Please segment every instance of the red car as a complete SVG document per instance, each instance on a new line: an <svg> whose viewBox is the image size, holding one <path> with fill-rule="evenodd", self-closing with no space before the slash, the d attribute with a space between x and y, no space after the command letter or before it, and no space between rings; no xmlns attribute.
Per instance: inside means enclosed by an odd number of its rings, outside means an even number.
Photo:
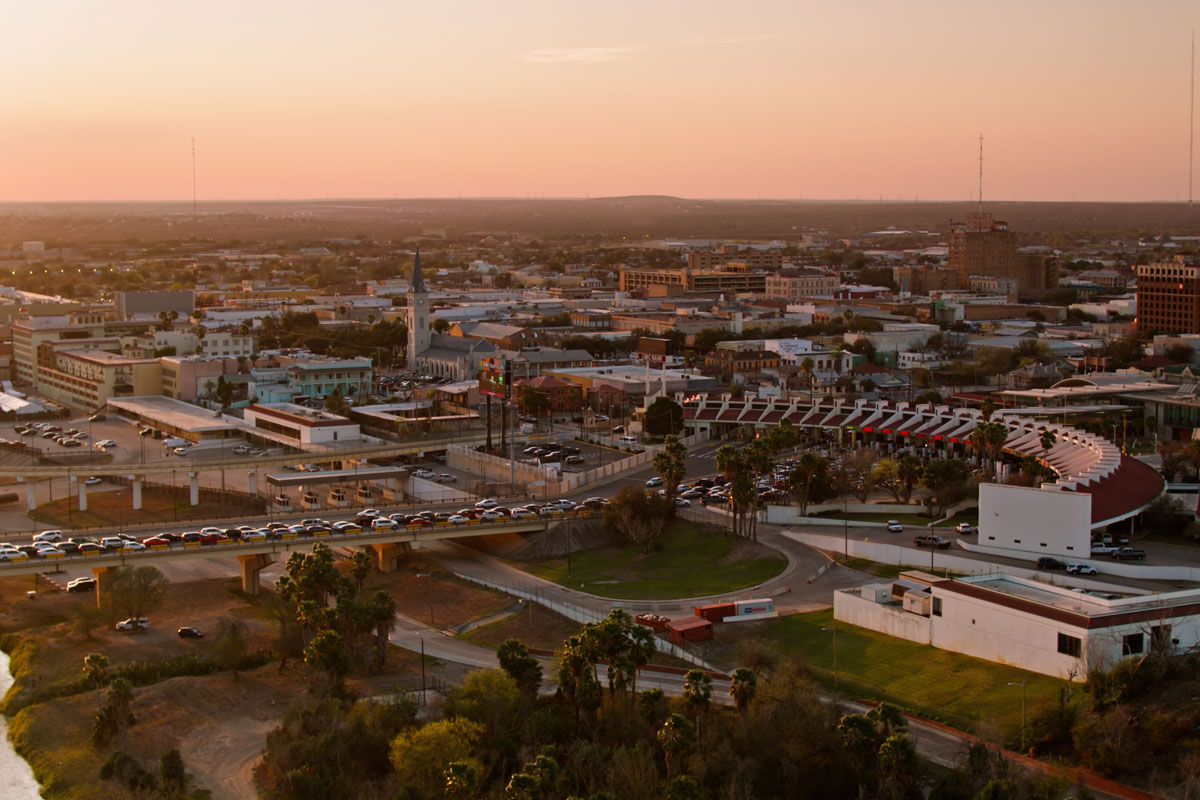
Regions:
<svg viewBox="0 0 1200 800"><path fill-rule="evenodd" d="M410 526L428 526L432 524L431 521L421 516L414 515L406 518L405 521L405 525Z"/></svg>
<svg viewBox="0 0 1200 800"><path fill-rule="evenodd" d="M168 539L158 536L151 536L153 537L148 537L142 540L142 543L147 546L164 545L170 545L171 543Z"/></svg>
<svg viewBox="0 0 1200 800"><path fill-rule="evenodd" d="M200 540L203 544L221 544L228 543L232 540L222 533L205 533L201 535Z"/></svg>
<svg viewBox="0 0 1200 800"><path fill-rule="evenodd" d="M463 516L469 519L479 519L480 517L481 510L477 509L462 509L454 513L458 515Z"/></svg>

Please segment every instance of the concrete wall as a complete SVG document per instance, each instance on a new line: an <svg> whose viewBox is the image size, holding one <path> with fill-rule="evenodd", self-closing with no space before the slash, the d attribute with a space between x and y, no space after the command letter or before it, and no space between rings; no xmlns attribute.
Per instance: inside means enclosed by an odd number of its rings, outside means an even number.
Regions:
<svg viewBox="0 0 1200 800"><path fill-rule="evenodd" d="M1090 556L1091 526L1091 496L1085 493L1046 490L987 483L979 485L979 543L1042 555L1070 558L1085 558Z"/></svg>
<svg viewBox="0 0 1200 800"><path fill-rule="evenodd" d="M835 619L884 634L928 645L930 641L930 625L929 618L907 612L896 606L877 603L858 594L857 589L838 590L834 594L834 611Z"/></svg>

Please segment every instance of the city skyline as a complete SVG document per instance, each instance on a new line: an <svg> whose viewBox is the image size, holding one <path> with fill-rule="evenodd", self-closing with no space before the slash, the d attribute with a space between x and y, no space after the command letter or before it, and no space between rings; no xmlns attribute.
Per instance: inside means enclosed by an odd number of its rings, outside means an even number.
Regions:
<svg viewBox="0 0 1200 800"><path fill-rule="evenodd" d="M1186 201L1187 193L1190 36L1200 19L1200 7L1171 0L1135 14L1123 3L1008 4L1003 13L936 2L911 3L899 19L886 3L859 3L854 9L761 2L740 5L736 16L722 3L612 3L602 8L567 8L540 2L378 6L365 0L332 6L314 1L288 4L215 2L199 9L130 2L118 13L84 2L61 2L12 10L13 43L0 56L8 123L0 133L0 202L191 200L191 141L196 140L198 198L208 200L379 197L679 195L688 197L963 201L976 196L979 134L985 137L984 200Z"/></svg>

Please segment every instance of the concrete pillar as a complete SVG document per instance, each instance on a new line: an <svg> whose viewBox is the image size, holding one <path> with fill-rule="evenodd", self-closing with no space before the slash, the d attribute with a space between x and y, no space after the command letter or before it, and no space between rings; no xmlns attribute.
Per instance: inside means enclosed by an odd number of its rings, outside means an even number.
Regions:
<svg viewBox="0 0 1200 800"><path fill-rule="evenodd" d="M397 571L399 559L409 550L408 543L387 543L383 544L373 544L366 546L375 552L379 570L385 573Z"/></svg>
<svg viewBox="0 0 1200 800"><path fill-rule="evenodd" d="M198 474L194 472L189 472L190 494L190 498L189 499L190 505L195 506L199 504L199 495Z"/></svg>
<svg viewBox="0 0 1200 800"><path fill-rule="evenodd" d="M248 468L247 473L247 491L252 496L256 494L256 468Z"/></svg>
<svg viewBox="0 0 1200 800"><path fill-rule="evenodd" d="M77 480L78 484L78 510L82 512L87 511L87 486L85 481L72 478L72 480Z"/></svg>
<svg viewBox="0 0 1200 800"><path fill-rule="evenodd" d="M260 586L259 575L262 570L274 562L275 558L268 554L257 554L253 555L242 555L237 557L241 567L242 589L247 595L256 596L260 593Z"/></svg>
<svg viewBox="0 0 1200 800"><path fill-rule="evenodd" d="M143 481L140 476L128 475L131 484L132 496L132 506L134 510L141 510L143 506L142 503L142 491Z"/></svg>
<svg viewBox="0 0 1200 800"><path fill-rule="evenodd" d="M27 509L30 513L36 509L36 484L33 482L26 482L26 493Z"/></svg>
<svg viewBox="0 0 1200 800"><path fill-rule="evenodd" d="M103 596L110 588L117 567L93 567L92 572L96 582L96 596L97 606L101 606Z"/></svg>

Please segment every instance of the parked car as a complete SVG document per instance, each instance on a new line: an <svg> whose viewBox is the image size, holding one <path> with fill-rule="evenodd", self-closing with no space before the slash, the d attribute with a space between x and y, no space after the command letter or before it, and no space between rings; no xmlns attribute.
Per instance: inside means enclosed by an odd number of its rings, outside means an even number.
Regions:
<svg viewBox="0 0 1200 800"><path fill-rule="evenodd" d="M96 442L96 446L102 448L109 448L116 447L117 443L113 440L109 439L107 439Z"/></svg>
<svg viewBox="0 0 1200 800"><path fill-rule="evenodd" d="M1106 544L1102 542L1093 542L1091 545L1091 553L1093 556L1100 555L1108 555L1110 556L1121 549L1119 545L1111 544Z"/></svg>
<svg viewBox="0 0 1200 800"><path fill-rule="evenodd" d="M182 627L177 630L177 635L181 638L198 639L203 638L204 634L198 628L188 626L186 627Z"/></svg>
<svg viewBox="0 0 1200 800"><path fill-rule="evenodd" d="M583 455L573 454L569 455L565 458L565 463L575 465L586 463Z"/></svg>
<svg viewBox="0 0 1200 800"><path fill-rule="evenodd" d="M915 536L913 542L919 547L931 547L939 549L948 549L951 545L951 541L938 535L930 534Z"/></svg>
<svg viewBox="0 0 1200 800"><path fill-rule="evenodd" d="M1066 568L1068 573L1082 575L1096 575L1097 571L1096 568L1089 565L1078 563L1071 563Z"/></svg>
<svg viewBox="0 0 1200 800"><path fill-rule="evenodd" d="M103 413L97 413L89 416L89 421L94 422L101 422L106 420L106 415Z"/></svg>
<svg viewBox="0 0 1200 800"><path fill-rule="evenodd" d="M119 622L114 625L114 629L120 631L143 631L149 629L149 619L142 617L140 618L128 618Z"/></svg>
<svg viewBox="0 0 1200 800"><path fill-rule="evenodd" d="M1111 557L1116 560L1144 560L1146 557L1146 552L1141 549L1129 547L1120 547L1117 551L1112 553Z"/></svg>
<svg viewBox="0 0 1200 800"><path fill-rule="evenodd" d="M889 520L886 524L887 531L895 533L902 533L904 529L902 524L896 520Z"/></svg>
<svg viewBox="0 0 1200 800"><path fill-rule="evenodd" d="M956 525L956 532L960 535L970 535L974 533L974 527L969 523L963 522Z"/></svg>
<svg viewBox="0 0 1200 800"><path fill-rule="evenodd" d="M426 479L431 479L435 477L435 473L431 470L426 468L418 468L412 473L416 477Z"/></svg>
<svg viewBox="0 0 1200 800"><path fill-rule="evenodd" d="M1063 570L1067 569L1067 564L1059 559L1048 557L1040 557L1036 563L1037 569L1044 570Z"/></svg>
<svg viewBox="0 0 1200 800"><path fill-rule="evenodd" d="M93 476L85 479L85 484L89 486L98 485L102 483L103 479L97 476Z"/></svg>
<svg viewBox="0 0 1200 800"><path fill-rule="evenodd" d="M675 497L675 505L678 507L687 507L691 505L691 500L683 497Z"/></svg>
<svg viewBox="0 0 1200 800"><path fill-rule="evenodd" d="M457 477L452 474L446 473L442 473L437 477L438 481L443 483L450 482L450 483L457 482Z"/></svg>
<svg viewBox="0 0 1200 800"><path fill-rule="evenodd" d="M96 579L92 577L81 577L69 581L67 585L67 593L76 593L92 591L96 588Z"/></svg>

